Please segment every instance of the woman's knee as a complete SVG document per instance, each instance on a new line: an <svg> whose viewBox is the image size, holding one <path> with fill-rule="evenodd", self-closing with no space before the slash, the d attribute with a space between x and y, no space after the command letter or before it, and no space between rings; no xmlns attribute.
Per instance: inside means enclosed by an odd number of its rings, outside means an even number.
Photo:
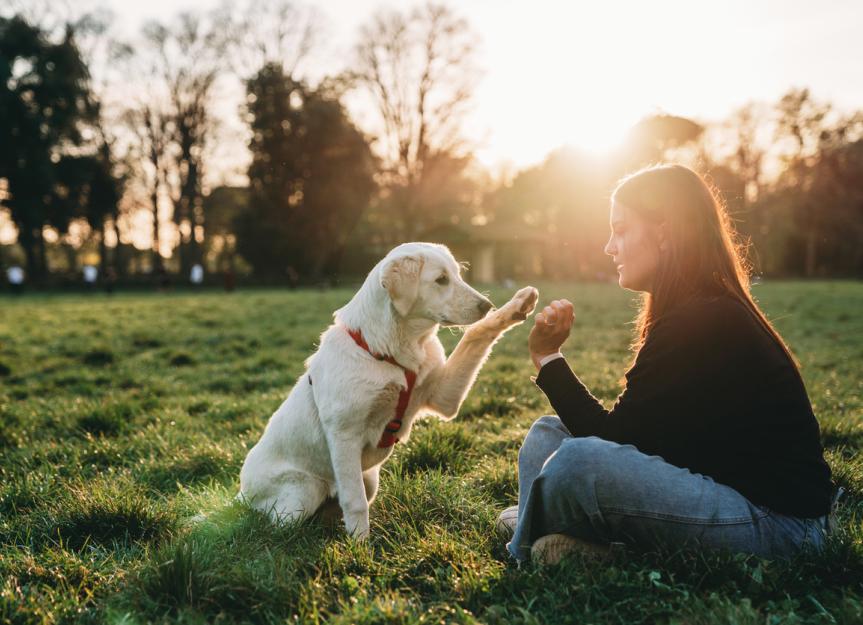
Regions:
<svg viewBox="0 0 863 625"><path fill-rule="evenodd" d="M564 439L571 436L557 415L545 415L534 421L527 434L519 451L519 459L526 457L532 458L538 455L543 455L545 459L558 448Z"/></svg>
<svg viewBox="0 0 863 625"><path fill-rule="evenodd" d="M546 476L546 480L590 484L591 488L595 488L596 481L600 478L604 481L618 473L621 469L620 445L597 437L574 437L564 441L553 456L549 457L542 470L542 474Z"/></svg>

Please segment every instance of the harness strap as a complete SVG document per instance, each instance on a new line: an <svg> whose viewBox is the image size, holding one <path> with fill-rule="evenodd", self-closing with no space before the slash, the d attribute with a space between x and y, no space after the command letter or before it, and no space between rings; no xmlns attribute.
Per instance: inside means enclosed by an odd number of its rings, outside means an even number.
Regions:
<svg viewBox="0 0 863 625"><path fill-rule="evenodd" d="M416 372L408 369L396 361L392 356L379 354L372 352L359 330L348 329L347 331L356 344L378 360L387 362L401 368L405 375L406 387L400 391L394 418L386 424L377 448L387 448L392 446L399 440L395 435L400 429L417 377Z"/></svg>

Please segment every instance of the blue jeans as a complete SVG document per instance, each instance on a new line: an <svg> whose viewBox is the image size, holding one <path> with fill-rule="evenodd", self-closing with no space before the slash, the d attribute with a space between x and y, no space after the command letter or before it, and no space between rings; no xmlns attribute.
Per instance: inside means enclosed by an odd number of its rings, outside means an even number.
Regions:
<svg viewBox="0 0 863 625"><path fill-rule="evenodd" d="M646 548L695 546L708 549L723 549L773 558L790 556L805 548L821 551L829 527L828 516L810 519L782 515L751 502L731 487L717 483L713 479L670 464L657 456L648 456L631 445L622 445L594 437L573 437L557 416L544 416L534 422L519 452L519 507L518 524L508 550L519 561L529 559L532 542L544 535L559 533L598 543L623 542Z"/></svg>

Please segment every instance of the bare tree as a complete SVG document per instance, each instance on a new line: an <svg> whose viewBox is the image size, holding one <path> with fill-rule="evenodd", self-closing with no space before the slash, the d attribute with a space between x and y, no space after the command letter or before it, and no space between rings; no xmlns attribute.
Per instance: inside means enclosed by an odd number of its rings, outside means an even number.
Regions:
<svg viewBox="0 0 863 625"><path fill-rule="evenodd" d="M748 205L755 204L762 192L764 183L763 172L767 151L761 140L763 133L769 122L768 113L763 105L755 102L750 102L735 110L725 124L733 134L734 152L731 159L731 163L735 170L741 177L745 185L744 202Z"/></svg>
<svg viewBox="0 0 863 625"><path fill-rule="evenodd" d="M163 163L165 174L164 179L173 208L173 220L180 234L180 272L187 273L192 264L200 260L205 230L204 215L202 205L206 152L218 129L218 120L212 113L212 98L216 82L225 69L223 59L226 46L226 25L217 14L181 13L170 27L157 22L151 22L144 26L143 37L147 54L152 60L153 74L160 82L165 94L169 123L162 127L170 133L170 142L164 144Z"/></svg>
<svg viewBox="0 0 863 625"><path fill-rule="evenodd" d="M321 23L319 15L311 8L286 0L244 0L237 2L225 2L221 9L221 18L227 29L229 53L226 59L236 75L242 79L248 79L269 64L278 64L283 68L285 75L295 78L302 64L316 45Z"/></svg>
<svg viewBox="0 0 863 625"><path fill-rule="evenodd" d="M354 77L372 96L381 127L379 141L386 166L384 181L389 187L401 187L402 236L411 238L421 226L419 198L424 180L428 179L434 162L444 162L444 156L459 157L466 147L462 134L462 123L478 78L478 72L475 60L478 37L467 22L443 5L429 3L409 13L381 10L360 31Z"/></svg>
<svg viewBox="0 0 863 625"><path fill-rule="evenodd" d="M752 263L759 271L763 271L764 262L759 251L768 249L765 240L774 228L771 218L772 214L763 203L759 202L764 193L766 183L764 170L767 162L771 128L770 112L767 106L762 103L752 101L736 109L721 126L730 140L730 152L723 161L740 183L739 197L729 198L729 207L735 205L739 213L732 216L740 222L737 228L755 244L749 248Z"/></svg>
<svg viewBox="0 0 863 625"><path fill-rule="evenodd" d="M823 220L820 207L812 200L810 192L815 181L812 175L820 157L823 137L830 131L831 105L814 100L808 89L792 89L781 98L776 107L776 139L787 147L783 157L786 164L783 186L795 188L805 199L801 202L797 217L800 229L804 234L804 274L809 277L814 276L818 265L818 242L822 235Z"/></svg>
<svg viewBox="0 0 863 625"><path fill-rule="evenodd" d="M172 133L171 118L155 99L141 101L126 110L123 119L131 134L128 143L128 153L136 163L135 172L137 181L147 199L152 215L152 267L155 272L161 272L165 266L161 251L161 237L160 232L162 225L159 213L161 201L167 197L167 183L169 151Z"/></svg>

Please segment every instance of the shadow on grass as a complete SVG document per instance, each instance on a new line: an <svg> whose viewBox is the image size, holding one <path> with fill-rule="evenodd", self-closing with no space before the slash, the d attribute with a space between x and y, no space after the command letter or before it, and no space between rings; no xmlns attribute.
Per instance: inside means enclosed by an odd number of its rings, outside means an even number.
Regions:
<svg viewBox="0 0 863 625"><path fill-rule="evenodd" d="M560 622L683 623L751 623L858 622L863 615L863 605L856 596L863 582L863 555L858 544L844 536L836 536L822 554L802 554L789 561L770 561L747 555L688 551L664 551L647 553L625 552L608 561L598 561L587 556L574 555L557 566L544 568L528 563L519 570L508 566L484 596L468 599L463 605L487 624Z"/></svg>
<svg viewBox="0 0 863 625"><path fill-rule="evenodd" d="M476 447L477 439L463 425L450 423L444 424L432 421L420 423L412 434L409 442L405 447L398 450L398 454L394 460L400 469L409 474L430 470L438 470L449 473L461 472L473 458L471 451Z"/></svg>
<svg viewBox="0 0 863 625"><path fill-rule="evenodd" d="M274 526L267 517L241 503L235 502L195 522L187 531L152 551L129 590L119 602L149 616L192 614L207 622L232 616L245 621L289 616L303 601L307 585L314 575L332 531L313 521L279 527Z"/></svg>
<svg viewBox="0 0 863 625"><path fill-rule="evenodd" d="M146 543L170 535L175 526L172 518L159 504L148 499L144 494L129 487L110 485L103 487L88 485L70 491L57 508L59 512L44 525L43 539L55 541L72 550L79 551L86 546L127 547L137 543Z"/></svg>
<svg viewBox="0 0 863 625"><path fill-rule="evenodd" d="M141 482L160 492L173 491L183 487L193 486L214 479L218 481L235 478L240 468L239 464L232 461L230 457L224 454L220 456L205 452L201 452L175 462L169 465L156 465L145 470L139 478Z"/></svg>

